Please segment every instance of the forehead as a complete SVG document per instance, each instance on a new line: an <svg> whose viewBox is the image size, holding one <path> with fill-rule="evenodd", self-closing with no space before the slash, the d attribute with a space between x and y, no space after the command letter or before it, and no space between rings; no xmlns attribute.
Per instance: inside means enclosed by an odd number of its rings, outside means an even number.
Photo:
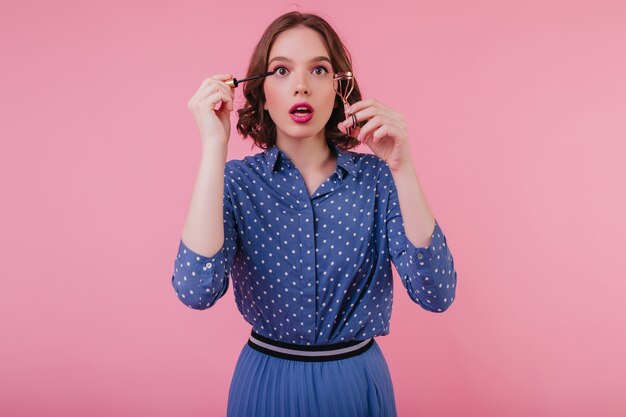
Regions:
<svg viewBox="0 0 626 417"><path fill-rule="evenodd" d="M271 48L269 55L270 60L275 56L284 56L295 61L307 61L313 57L322 56L328 56L328 52L324 41L321 35L316 31L307 27L299 27L289 28L281 33L275 40Z"/></svg>

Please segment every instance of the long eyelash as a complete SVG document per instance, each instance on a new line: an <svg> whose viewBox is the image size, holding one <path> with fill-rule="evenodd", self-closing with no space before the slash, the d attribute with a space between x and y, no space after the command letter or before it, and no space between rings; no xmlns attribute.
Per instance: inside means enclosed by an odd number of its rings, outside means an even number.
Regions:
<svg viewBox="0 0 626 417"><path fill-rule="evenodd" d="M272 71L277 73L278 71L278 69L283 68L287 70L287 68L283 66L276 66ZM320 65L320 66L315 67L314 70L318 68L321 68L325 70L327 74L331 72L325 67ZM280 75L279 73L278 75Z"/></svg>

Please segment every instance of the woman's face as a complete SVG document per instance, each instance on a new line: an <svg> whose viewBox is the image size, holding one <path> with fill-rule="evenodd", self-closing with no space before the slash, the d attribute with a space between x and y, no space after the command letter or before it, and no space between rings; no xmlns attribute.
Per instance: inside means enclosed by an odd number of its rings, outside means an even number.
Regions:
<svg viewBox="0 0 626 417"><path fill-rule="evenodd" d="M270 51L268 62L268 71L277 70L275 74L265 78L263 87L266 100L264 107L269 113L277 129L277 135L297 139L309 138L323 133L325 126L331 115L335 101L336 93L333 87L333 69L330 62L330 58L321 35L317 32L307 27L295 27L282 32L275 40ZM313 109L310 120L299 124L290 112L292 105L303 102L308 103Z"/></svg>

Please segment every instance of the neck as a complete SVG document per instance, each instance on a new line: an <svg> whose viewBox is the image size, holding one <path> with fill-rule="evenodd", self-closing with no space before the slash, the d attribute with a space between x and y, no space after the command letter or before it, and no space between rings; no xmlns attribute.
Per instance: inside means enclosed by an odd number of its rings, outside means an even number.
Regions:
<svg viewBox="0 0 626 417"><path fill-rule="evenodd" d="M279 149L286 154L289 158L300 171L315 171L320 170L336 158L323 136L302 139L289 139L279 138L276 144Z"/></svg>

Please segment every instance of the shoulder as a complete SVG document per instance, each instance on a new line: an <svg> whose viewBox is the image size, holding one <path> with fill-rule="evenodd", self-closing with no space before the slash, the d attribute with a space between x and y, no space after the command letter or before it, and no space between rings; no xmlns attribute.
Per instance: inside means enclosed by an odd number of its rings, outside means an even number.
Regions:
<svg viewBox="0 0 626 417"><path fill-rule="evenodd" d="M344 151L350 155L358 172L371 177L372 175L376 178L383 176L388 176L392 174L387 163L375 154L350 151Z"/></svg>
<svg viewBox="0 0 626 417"><path fill-rule="evenodd" d="M268 164L265 152L260 152L256 154L247 156L240 159L232 159L227 161L225 165L224 180L226 187L256 187L265 182L265 178L267 175L267 168Z"/></svg>
<svg viewBox="0 0 626 417"><path fill-rule="evenodd" d="M389 165L382 159L375 154L354 152L353 156L355 163L357 175L364 182L375 186L372 188L377 191L377 196L379 196L384 199L391 193L395 192L396 188L393 176Z"/></svg>
<svg viewBox="0 0 626 417"><path fill-rule="evenodd" d="M225 165L225 176L240 174L251 173L257 171L259 175L263 172L263 168L265 165L265 152L260 152L253 155L245 156L241 159L232 159L227 161Z"/></svg>

